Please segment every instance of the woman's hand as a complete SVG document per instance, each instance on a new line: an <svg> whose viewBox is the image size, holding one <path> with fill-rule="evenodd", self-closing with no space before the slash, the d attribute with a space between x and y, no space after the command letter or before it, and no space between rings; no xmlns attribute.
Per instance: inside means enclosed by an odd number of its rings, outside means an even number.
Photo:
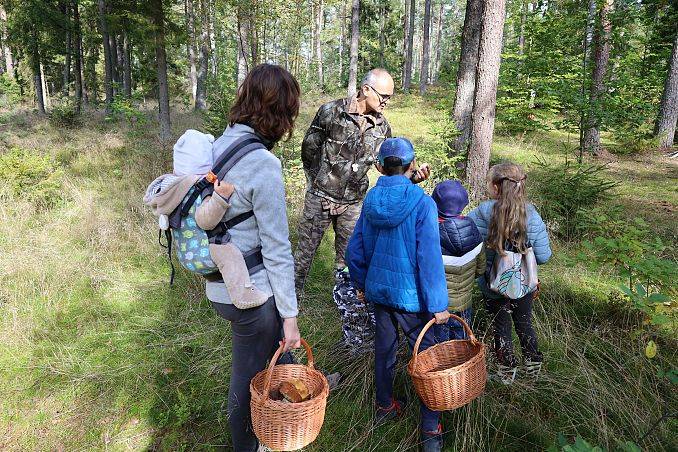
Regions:
<svg viewBox="0 0 678 452"><path fill-rule="evenodd" d="M226 182L220 181L217 179L213 182L214 187L214 191L222 197L227 200L229 199L235 190L234 185Z"/></svg>
<svg viewBox="0 0 678 452"><path fill-rule="evenodd" d="M299 348L301 345L301 339L296 317L292 317L283 319L283 327L284 341L280 341L284 346L283 352L287 352L291 348Z"/></svg>

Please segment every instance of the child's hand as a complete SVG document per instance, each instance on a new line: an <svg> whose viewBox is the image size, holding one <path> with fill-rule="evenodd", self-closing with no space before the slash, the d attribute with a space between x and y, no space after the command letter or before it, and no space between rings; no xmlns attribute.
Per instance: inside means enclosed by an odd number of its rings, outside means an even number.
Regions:
<svg viewBox="0 0 678 452"><path fill-rule="evenodd" d="M417 184L426 180L430 177L431 173L430 165L427 163L423 163L416 171L412 177L412 182Z"/></svg>
<svg viewBox="0 0 678 452"><path fill-rule="evenodd" d="M434 313L435 321L436 319L436 324L446 324L450 317L450 313L446 310L445 311Z"/></svg>
<svg viewBox="0 0 678 452"><path fill-rule="evenodd" d="M231 196L235 190L234 185L226 182L220 181L217 179L213 182L214 187L214 191L218 194L224 198L228 200Z"/></svg>

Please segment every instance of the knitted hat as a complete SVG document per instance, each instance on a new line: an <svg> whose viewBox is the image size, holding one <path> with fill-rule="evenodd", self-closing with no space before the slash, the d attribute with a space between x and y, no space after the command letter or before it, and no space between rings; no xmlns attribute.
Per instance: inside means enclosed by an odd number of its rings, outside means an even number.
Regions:
<svg viewBox="0 0 678 452"><path fill-rule="evenodd" d="M448 219L460 215L463 210L468 204L468 193L461 183L457 180L446 180L437 184L432 194L432 198L436 203L440 218Z"/></svg>
<svg viewBox="0 0 678 452"><path fill-rule="evenodd" d="M212 146L215 139L212 135L203 133L193 129L189 129L181 136L174 146L173 161L173 173L178 176L207 174L212 168L213 164L213 159Z"/></svg>
<svg viewBox="0 0 678 452"><path fill-rule="evenodd" d="M411 142L405 138L398 137L385 139L380 148L378 156L379 163L383 166L386 158L391 157L398 157L401 161L400 166L408 165L414 160L415 156L414 148Z"/></svg>

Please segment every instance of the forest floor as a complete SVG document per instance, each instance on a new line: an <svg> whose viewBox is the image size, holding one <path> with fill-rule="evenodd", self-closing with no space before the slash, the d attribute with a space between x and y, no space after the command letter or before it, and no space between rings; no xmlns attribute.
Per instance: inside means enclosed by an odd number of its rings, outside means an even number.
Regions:
<svg viewBox="0 0 678 452"><path fill-rule="evenodd" d="M214 313L205 298L202 281L181 270L173 287L168 286L169 269L165 253L157 244L156 221L140 201L150 180L171 168L172 151L156 142L154 122L109 121L100 113L87 113L78 129L58 127L29 111L20 108L0 113L0 281L0 450L183 450L229 448L226 405L230 360L229 325ZM643 325L620 299L615 273L578 258L582 245L554 240L552 261L541 269L542 294L535 306L535 326L546 360L543 378L532 387L521 380L509 389L489 382L485 394L467 406L443 415L447 450L543 450L556 442L559 433L568 438L579 436L610 451L628 441L636 442L644 450L678 450L678 423L674 418L654 423L677 404L676 390L657 372L678 366L676 338ZM328 232L316 257L301 310L300 329L314 350L319 367L346 375L342 383L330 396L323 430L309 451L374 451L415 450L418 441L416 404L411 402L402 421L373 428L374 391L371 355L354 361L331 353L341 334L338 312L332 300L333 233ZM612 156L605 175L618 183L611 200L623 205L629 217L643 217L654 234L673 247L678 236L678 162L658 151ZM492 159L509 158L532 168L537 156L552 161L563 161L577 138L549 130L521 137L496 137ZM418 147L435 140L434 130L446 113L430 98L397 96L387 113L395 135L410 136ZM281 149L288 189L291 240L296 245L295 227L302 205L304 183L299 160L299 139L326 95L305 99L295 140ZM406 374L407 351L402 348L395 389L412 400L416 398ZM172 114L175 137L188 127L200 127L201 117L192 113L178 111ZM488 326L480 298L476 293L475 334L490 345ZM643 350L651 338L660 346L658 356L649 361Z"/></svg>

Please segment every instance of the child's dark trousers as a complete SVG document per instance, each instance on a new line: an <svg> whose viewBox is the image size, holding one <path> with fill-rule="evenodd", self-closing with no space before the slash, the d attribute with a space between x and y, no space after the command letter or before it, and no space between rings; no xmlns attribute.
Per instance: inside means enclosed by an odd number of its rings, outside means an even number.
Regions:
<svg viewBox="0 0 678 452"><path fill-rule="evenodd" d="M393 389L394 373L399 336L398 327L402 328L411 349L412 349L421 330L432 317L431 313L411 313L375 303L374 308L376 324L375 343L375 379L377 404L381 407L390 407L393 399ZM440 413L429 409L420 401L421 429L425 431L437 431ZM420 352L435 344L433 328L427 331L420 345Z"/></svg>
<svg viewBox="0 0 678 452"><path fill-rule="evenodd" d="M506 298L496 299L486 299L486 306L488 314L492 322L494 337L494 349L497 360L500 364L512 367L517 366L517 361L514 355L512 339L512 322L515 327L521 346L523 357L540 363L543 359L542 355L538 350L537 336L532 325L532 317L533 293L516 300Z"/></svg>

